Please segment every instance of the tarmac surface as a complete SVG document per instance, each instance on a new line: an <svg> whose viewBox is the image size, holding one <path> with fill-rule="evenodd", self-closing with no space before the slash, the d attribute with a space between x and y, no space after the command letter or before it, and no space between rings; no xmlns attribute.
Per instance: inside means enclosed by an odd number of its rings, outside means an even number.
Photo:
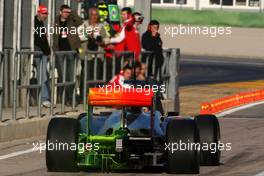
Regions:
<svg viewBox="0 0 264 176"><path fill-rule="evenodd" d="M223 150L221 158L221 165L214 167L201 167L200 171L200 175L205 176L217 175L218 176L262 176L264 173L264 139L263 137L264 121L263 115L259 116L260 114L264 114L264 110L263 105L258 105L253 107L235 112L219 118L221 130L221 141L224 143L231 143L232 150L228 151ZM17 141L6 143L2 143L0 146L0 175L5 176L21 175L26 176L45 175L49 176L72 175L96 175L100 176L105 175L118 175L122 176L145 175L168 175L165 173L112 173L108 174L87 172L73 173L50 173L46 171L45 158L45 152L40 153L40 151L32 152L33 144L44 142L44 138L38 138L36 139L30 139Z"/></svg>
<svg viewBox="0 0 264 176"><path fill-rule="evenodd" d="M201 84L222 83L234 82L256 80L264 78L264 60L256 59L244 59L228 58L218 57L188 56L182 55L180 61L180 86L189 86Z"/></svg>

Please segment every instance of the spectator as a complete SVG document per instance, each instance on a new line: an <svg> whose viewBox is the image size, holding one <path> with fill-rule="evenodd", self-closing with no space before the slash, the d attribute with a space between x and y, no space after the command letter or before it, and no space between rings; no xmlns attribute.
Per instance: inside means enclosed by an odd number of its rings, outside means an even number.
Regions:
<svg viewBox="0 0 264 176"><path fill-rule="evenodd" d="M127 65L127 66L124 67L120 73L112 78L108 84L109 85L111 85L113 87L119 86L127 88L131 87L129 86L131 85L123 83L126 81L124 80L130 80L131 78L132 73L132 69L131 67Z"/></svg>
<svg viewBox="0 0 264 176"><path fill-rule="evenodd" d="M103 46L104 46L103 41L104 38L108 38L109 37L107 34L103 25L99 23L99 17L98 10L95 8L90 8L88 14L89 12L89 19L85 21L82 25L78 27L78 31L80 31L79 36L81 40L81 45L83 50L82 54L85 54L87 50L94 51L102 52L104 51ZM99 55L89 55L88 60L88 75L88 79L98 79L92 77L94 69L94 65L95 59L98 59L97 70L98 70L97 75L101 76L100 79L102 79L102 72L103 64L102 60L101 60L103 56L102 54L97 54Z"/></svg>
<svg viewBox="0 0 264 176"><path fill-rule="evenodd" d="M42 72L42 76L41 80L43 81L41 83L42 87L42 105L45 107L49 108L50 106L50 91L48 77L47 65L48 63L48 58L51 52L49 44L47 39L47 35L40 33L43 31L41 31L44 27L44 22L47 18L48 14L48 11L46 6L42 5L38 7L37 14L35 17L34 26L36 31L34 34L34 50L37 51L42 51L43 55L41 56L42 58L37 57L36 59L35 59L37 67L38 73L39 75L41 70ZM42 68L38 68L40 67L40 62L41 58L43 63ZM40 79L39 77L38 75L38 79Z"/></svg>
<svg viewBox="0 0 264 176"><path fill-rule="evenodd" d="M146 75L147 65L143 63L141 63L141 69L139 75L137 76L137 80L143 81L146 80Z"/></svg>
<svg viewBox="0 0 264 176"><path fill-rule="evenodd" d="M72 29L76 28L82 24L82 21L80 17L74 12L71 9L68 5L62 5L60 9L60 14L56 17L55 22L55 29L60 30L59 32L54 34L53 46L55 51L65 51L78 50L80 47L80 40L77 33L71 33ZM63 69L66 69L66 76L65 80L68 81L73 81L74 79L74 74L73 76L74 68L74 59L76 59L73 54L68 54L64 57L66 57L66 68L64 68L63 59L64 56L61 55L56 58L56 67L58 70L59 75L59 79L60 83L63 78ZM72 100L73 90L73 86L66 88L66 105L70 105Z"/></svg>
<svg viewBox="0 0 264 176"><path fill-rule="evenodd" d="M137 60L134 64L132 72L133 73L132 76L133 74L133 79L136 80L137 80L137 79L139 76L141 72L141 63L138 61Z"/></svg>
<svg viewBox="0 0 264 176"><path fill-rule="evenodd" d="M149 59L148 68L148 76L153 76L153 71L152 73L153 67L153 60L155 57L155 65L154 78L157 78L158 73L161 77L161 70L164 60L162 52L163 52L162 47L162 40L161 40L159 32L158 33L159 27L159 22L156 20L151 20L148 26L148 30L144 33L142 37L142 41L143 49L153 52L153 54L150 54ZM143 62L147 61L146 60L146 54L142 59Z"/></svg>
<svg viewBox="0 0 264 176"><path fill-rule="evenodd" d="M89 18L89 19L85 21L82 25L78 27L79 35L79 36L81 40L81 44L83 51L81 54L81 58L84 58L85 54L88 50L93 51L103 52L104 50L104 45L103 41L104 39L109 37L104 27L100 22L99 24L99 17L98 10L95 8L91 8L88 10ZM92 80L103 79L102 70L103 72L103 54L99 54L95 55L90 54L88 55L87 68L87 76L88 80ZM82 66L81 83L81 87L83 87L84 64L84 60L82 60ZM96 60L97 59L97 76L95 79L94 70L95 58Z"/></svg>

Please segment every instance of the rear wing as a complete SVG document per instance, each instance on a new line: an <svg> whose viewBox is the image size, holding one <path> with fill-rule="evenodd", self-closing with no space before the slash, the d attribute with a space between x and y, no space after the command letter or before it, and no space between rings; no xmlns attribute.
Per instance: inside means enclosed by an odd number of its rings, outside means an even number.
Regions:
<svg viewBox="0 0 264 176"><path fill-rule="evenodd" d="M88 98L88 105L97 106L145 106L147 107L152 106L153 98L154 94L152 90L153 89L140 89L134 88L118 89L106 92L105 89L101 88L91 88L89 89Z"/></svg>

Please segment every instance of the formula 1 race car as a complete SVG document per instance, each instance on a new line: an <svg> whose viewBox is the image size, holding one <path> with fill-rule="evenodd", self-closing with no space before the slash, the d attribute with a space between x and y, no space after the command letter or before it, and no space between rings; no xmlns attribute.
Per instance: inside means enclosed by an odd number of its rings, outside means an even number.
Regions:
<svg viewBox="0 0 264 176"><path fill-rule="evenodd" d="M220 158L220 149L213 150L210 147L202 150L201 145L217 144L220 138L220 132L218 120L214 115L199 115L193 118L177 116L174 112L169 112L167 116L163 116L157 111L155 106L156 96L154 92L146 90L140 92L126 91L119 91L105 92L98 88L90 88L88 95L88 112L80 115L78 119L58 117L59 118L52 118L48 126L46 142L46 163L48 171L55 172L76 172L80 170L94 171L99 169L103 172L135 171L143 171L147 168L155 168L166 172L170 174L177 173L199 173L200 165L218 165Z"/></svg>

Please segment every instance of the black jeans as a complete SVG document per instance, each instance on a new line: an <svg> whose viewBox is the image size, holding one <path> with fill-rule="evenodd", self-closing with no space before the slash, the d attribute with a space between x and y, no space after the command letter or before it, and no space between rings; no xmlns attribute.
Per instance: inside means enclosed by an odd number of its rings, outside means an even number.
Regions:
<svg viewBox="0 0 264 176"><path fill-rule="evenodd" d="M67 54L63 55L59 55L57 56L55 61L55 65L58 71L59 77L58 81L60 84L64 80L67 82L72 82L74 79L74 73L75 59L74 54ZM72 86L67 86L65 89L65 99L67 103L71 103L72 101L73 95L74 85L70 85ZM62 87L59 87L58 89L59 97L62 97L62 91L63 91ZM64 66L64 61L66 62L65 67ZM64 71L65 71L65 75L64 76ZM64 70L65 68L66 70Z"/></svg>
<svg viewBox="0 0 264 176"><path fill-rule="evenodd" d="M156 80L158 75L161 76L157 79L162 79L161 78L163 62L164 64L164 58L162 54L163 53L154 53L152 54L147 54L143 55L142 60L143 63L146 63L147 58L148 60L148 77L153 76L154 76L154 78L154 80L155 78ZM155 61L154 75L153 74L153 64Z"/></svg>

